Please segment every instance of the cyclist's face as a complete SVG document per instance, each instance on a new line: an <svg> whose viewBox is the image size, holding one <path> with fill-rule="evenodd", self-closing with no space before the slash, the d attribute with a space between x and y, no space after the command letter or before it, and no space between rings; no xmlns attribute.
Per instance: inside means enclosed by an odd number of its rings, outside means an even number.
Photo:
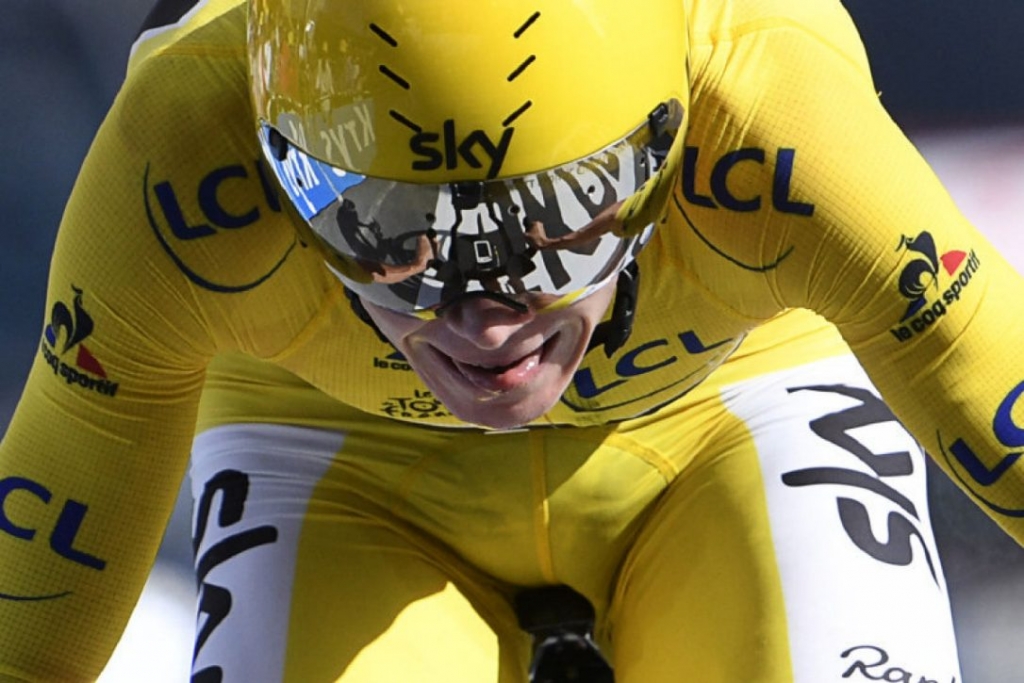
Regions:
<svg viewBox="0 0 1024 683"><path fill-rule="evenodd" d="M610 284L568 307L540 313L534 311L545 302L536 302L527 312L518 312L498 302L484 298L469 298L451 306L438 318L426 321L378 307L368 302L363 303L380 329L403 355L427 386L453 414L464 421L495 429L515 428L540 417L556 403L571 380L586 351L592 333L610 304L615 288Z"/></svg>

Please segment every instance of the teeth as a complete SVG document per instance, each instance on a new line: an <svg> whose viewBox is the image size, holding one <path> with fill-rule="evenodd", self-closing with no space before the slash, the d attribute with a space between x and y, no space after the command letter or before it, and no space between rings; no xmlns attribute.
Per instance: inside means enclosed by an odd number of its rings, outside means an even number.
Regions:
<svg viewBox="0 0 1024 683"><path fill-rule="evenodd" d="M485 371L492 372L504 371L516 365L519 361L515 361L506 364L498 365L477 365L473 366L481 369Z"/></svg>
<svg viewBox="0 0 1024 683"><path fill-rule="evenodd" d="M513 359L507 362L501 363L491 363L487 362L479 363L465 363L468 365L487 370L506 369L517 364L522 360L523 357Z"/></svg>

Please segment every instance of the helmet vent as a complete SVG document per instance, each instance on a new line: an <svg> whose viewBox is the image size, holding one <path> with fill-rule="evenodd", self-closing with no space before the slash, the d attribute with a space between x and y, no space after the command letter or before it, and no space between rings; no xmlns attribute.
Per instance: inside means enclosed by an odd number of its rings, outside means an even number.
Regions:
<svg viewBox="0 0 1024 683"><path fill-rule="evenodd" d="M514 38L518 39L526 32L540 16L542 14L538 11L535 11L526 21L523 25L514 32Z"/></svg>
<svg viewBox="0 0 1024 683"><path fill-rule="evenodd" d="M514 70L507 78L509 82L513 81L527 69L536 59L536 55L530 55L527 59Z"/></svg>
<svg viewBox="0 0 1024 683"><path fill-rule="evenodd" d="M389 115L399 123L405 126L416 133L420 133L423 131L422 127L407 118L400 113L394 110L390 110Z"/></svg>
<svg viewBox="0 0 1024 683"><path fill-rule="evenodd" d="M369 29L373 32L385 42L393 47L398 47L398 41L383 29L374 23L369 24Z"/></svg>
<svg viewBox="0 0 1024 683"><path fill-rule="evenodd" d="M377 68L384 76L405 90L410 90L411 88L409 81L399 75L394 71L385 65L381 64ZM375 23L370 23L369 28L372 32L391 47L398 47L398 41L386 31Z"/></svg>
<svg viewBox="0 0 1024 683"><path fill-rule="evenodd" d="M504 120L502 122L502 127L507 127L509 126L532 106L533 102L528 100L524 103Z"/></svg>
<svg viewBox="0 0 1024 683"><path fill-rule="evenodd" d="M530 55L517 67L508 75L507 81L512 82L525 72L526 69L536 61L536 55ZM508 127L532 106L532 101L528 100L501 122L503 127ZM518 39L523 36L530 27L541 17L541 11L535 11L513 34L514 38Z"/></svg>
<svg viewBox="0 0 1024 683"><path fill-rule="evenodd" d="M409 82L384 65L378 67L380 72L405 90L410 90L411 87Z"/></svg>

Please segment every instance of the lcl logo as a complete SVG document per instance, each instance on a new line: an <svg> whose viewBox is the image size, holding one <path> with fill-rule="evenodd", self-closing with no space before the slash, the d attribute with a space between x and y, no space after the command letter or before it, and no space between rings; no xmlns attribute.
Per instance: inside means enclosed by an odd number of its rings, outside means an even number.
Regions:
<svg viewBox="0 0 1024 683"><path fill-rule="evenodd" d="M995 512L1009 517L1024 518L1024 508L1008 508L996 504L987 498L983 493L1000 483L1007 474L1020 460L1024 453L1024 426L1017 424L1012 414L1018 402L1024 400L1024 380L1008 393L998 407L992 422L993 434L1003 447L1016 450L1005 454L990 466L982 458L975 449L962 438L957 438L947 447L943 444L940 435L940 448L948 460L951 455L962 467L971 481L961 480L982 503ZM975 486L972 481L981 487Z"/></svg>
<svg viewBox="0 0 1024 683"><path fill-rule="evenodd" d="M0 533L32 543L40 532L49 533L49 546L59 556L83 566L102 571L106 565L106 561L88 552L76 547L76 539L88 513L88 506L81 502L71 499L65 500L55 523L32 522L28 520L13 520L5 510L5 504L9 498L17 496L32 496L44 506L49 506L53 502L54 494L43 485L26 478L12 476L0 480Z"/></svg>

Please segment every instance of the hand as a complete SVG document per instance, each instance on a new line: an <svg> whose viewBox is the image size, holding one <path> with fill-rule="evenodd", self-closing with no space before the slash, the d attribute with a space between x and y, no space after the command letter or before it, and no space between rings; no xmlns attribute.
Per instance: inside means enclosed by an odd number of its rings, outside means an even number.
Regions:
<svg viewBox="0 0 1024 683"><path fill-rule="evenodd" d="M592 221L577 231L568 233L556 238L549 238L541 221L528 221L525 225L524 232L528 242L536 249L570 249L598 239L608 232L618 232L622 230L623 225L617 214L623 202L618 202L602 210Z"/></svg>
<svg viewBox="0 0 1024 683"><path fill-rule="evenodd" d="M525 235L528 242L535 249L540 250L551 247L553 242L547 235L542 221L530 221L525 228Z"/></svg>
<svg viewBox="0 0 1024 683"><path fill-rule="evenodd" d="M419 235L417 242L417 250L415 259L410 263L398 265L386 264L360 259L359 262L362 267L371 274L374 283L383 284L394 284L425 271L436 256L436 242L429 233Z"/></svg>

